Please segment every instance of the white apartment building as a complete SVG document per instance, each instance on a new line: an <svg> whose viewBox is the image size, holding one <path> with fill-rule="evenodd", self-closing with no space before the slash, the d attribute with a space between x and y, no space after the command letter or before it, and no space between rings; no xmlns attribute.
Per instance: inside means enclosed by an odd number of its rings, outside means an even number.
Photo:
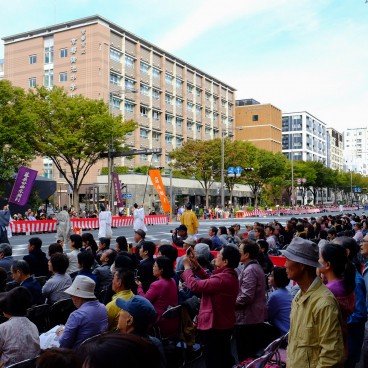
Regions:
<svg viewBox="0 0 368 368"><path fill-rule="evenodd" d="M344 166L346 171L350 170L351 171L359 173L363 175L368 175L368 127L360 128L349 128L345 131L343 135L344 141Z"/></svg>
<svg viewBox="0 0 368 368"><path fill-rule="evenodd" d="M326 124L306 111L301 112L283 113L282 116L282 151L288 159L308 161L320 161L327 165L327 141Z"/></svg>
<svg viewBox="0 0 368 368"><path fill-rule="evenodd" d="M342 171L344 168L344 153L343 134L331 127L326 129L327 135L327 167L336 170Z"/></svg>

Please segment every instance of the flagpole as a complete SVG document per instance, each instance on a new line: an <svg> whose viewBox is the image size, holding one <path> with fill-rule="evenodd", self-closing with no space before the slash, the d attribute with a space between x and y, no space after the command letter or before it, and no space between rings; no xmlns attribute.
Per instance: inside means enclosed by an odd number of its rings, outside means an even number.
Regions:
<svg viewBox="0 0 368 368"><path fill-rule="evenodd" d="M151 154L151 158L150 163L147 169L146 178L146 183L144 193L143 200L143 204L142 204L144 208L145 198L146 192L148 184L148 182L149 170L152 165L153 154L152 156Z"/></svg>

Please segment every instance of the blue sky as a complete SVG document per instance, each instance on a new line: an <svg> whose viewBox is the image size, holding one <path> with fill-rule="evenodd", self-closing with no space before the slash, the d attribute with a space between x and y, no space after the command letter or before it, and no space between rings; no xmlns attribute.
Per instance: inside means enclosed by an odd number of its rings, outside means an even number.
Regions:
<svg viewBox="0 0 368 368"><path fill-rule="evenodd" d="M363 0L187 0L119 0L15 0L9 1L1 0L0 5L1 16L0 33L2 37L91 15L98 14L179 57L236 88L238 98L253 98L263 103L271 103L285 112L305 110L341 132L348 127L368 127L368 4ZM0 48L0 59L4 52L2 42Z"/></svg>

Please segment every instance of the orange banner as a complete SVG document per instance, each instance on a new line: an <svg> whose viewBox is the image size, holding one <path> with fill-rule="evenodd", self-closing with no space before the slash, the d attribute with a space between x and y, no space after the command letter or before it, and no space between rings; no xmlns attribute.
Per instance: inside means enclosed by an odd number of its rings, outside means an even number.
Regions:
<svg viewBox="0 0 368 368"><path fill-rule="evenodd" d="M166 195L165 189L163 184L161 175L160 170L158 170L152 169L154 170L149 170L149 174L153 185L160 197L161 203L162 203L162 207L164 212L170 212L171 214L171 208L170 204Z"/></svg>

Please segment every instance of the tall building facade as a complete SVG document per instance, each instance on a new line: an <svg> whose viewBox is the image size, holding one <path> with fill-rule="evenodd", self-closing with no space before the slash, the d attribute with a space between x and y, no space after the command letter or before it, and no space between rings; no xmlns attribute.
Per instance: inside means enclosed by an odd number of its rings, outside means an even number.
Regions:
<svg viewBox="0 0 368 368"><path fill-rule="evenodd" d="M92 16L81 19L35 30L3 38L5 45L5 60L4 77L16 85L26 89L41 85L48 87L63 86L71 96L78 94L94 99L102 99L108 103L113 114L121 113L126 121L132 119L138 122L139 128L127 138L127 145L134 149L155 148L162 148L162 154L151 157L145 155L135 156L133 161L125 162L127 166L149 165L166 166L170 161L168 153L190 139L206 140L220 137L223 131L232 138L234 133L235 89L184 61L99 16ZM52 172L53 166L48 159L35 161L39 171L52 178L59 180L57 173ZM107 165L102 163L93 168L86 179L86 183L94 183L101 167ZM115 159L115 166L124 164L124 159Z"/></svg>
<svg viewBox="0 0 368 368"><path fill-rule="evenodd" d="M253 99L244 99L240 100L236 100L235 115L235 139L244 140L251 142L258 148L267 150L275 153L282 152L282 114L281 110L271 104L261 104L257 101Z"/></svg>
<svg viewBox="0 0 368 368"><path fill-rule="evenodd" d="M282 151L288 159L308 161L319 161L327 165L327 141L326 124L309 113L305 111L300 112L286 113L282 113Z"/></svg>
<svg viewBox="0 0 368 368"><path fill-rule="evenodd" d="M342 171L344 168L344 152L343 135L332 127L326 128L327 136L327 167L337 170Z"/></svg>
<svg viewBox="0 0 368 368"><path fill-rule="evenodd" d="M343 136L344 140L344 165L346 170L350 170L359 173L363 175L368 175L368 126L363 128L349 128L345 131Z"/></svg>

